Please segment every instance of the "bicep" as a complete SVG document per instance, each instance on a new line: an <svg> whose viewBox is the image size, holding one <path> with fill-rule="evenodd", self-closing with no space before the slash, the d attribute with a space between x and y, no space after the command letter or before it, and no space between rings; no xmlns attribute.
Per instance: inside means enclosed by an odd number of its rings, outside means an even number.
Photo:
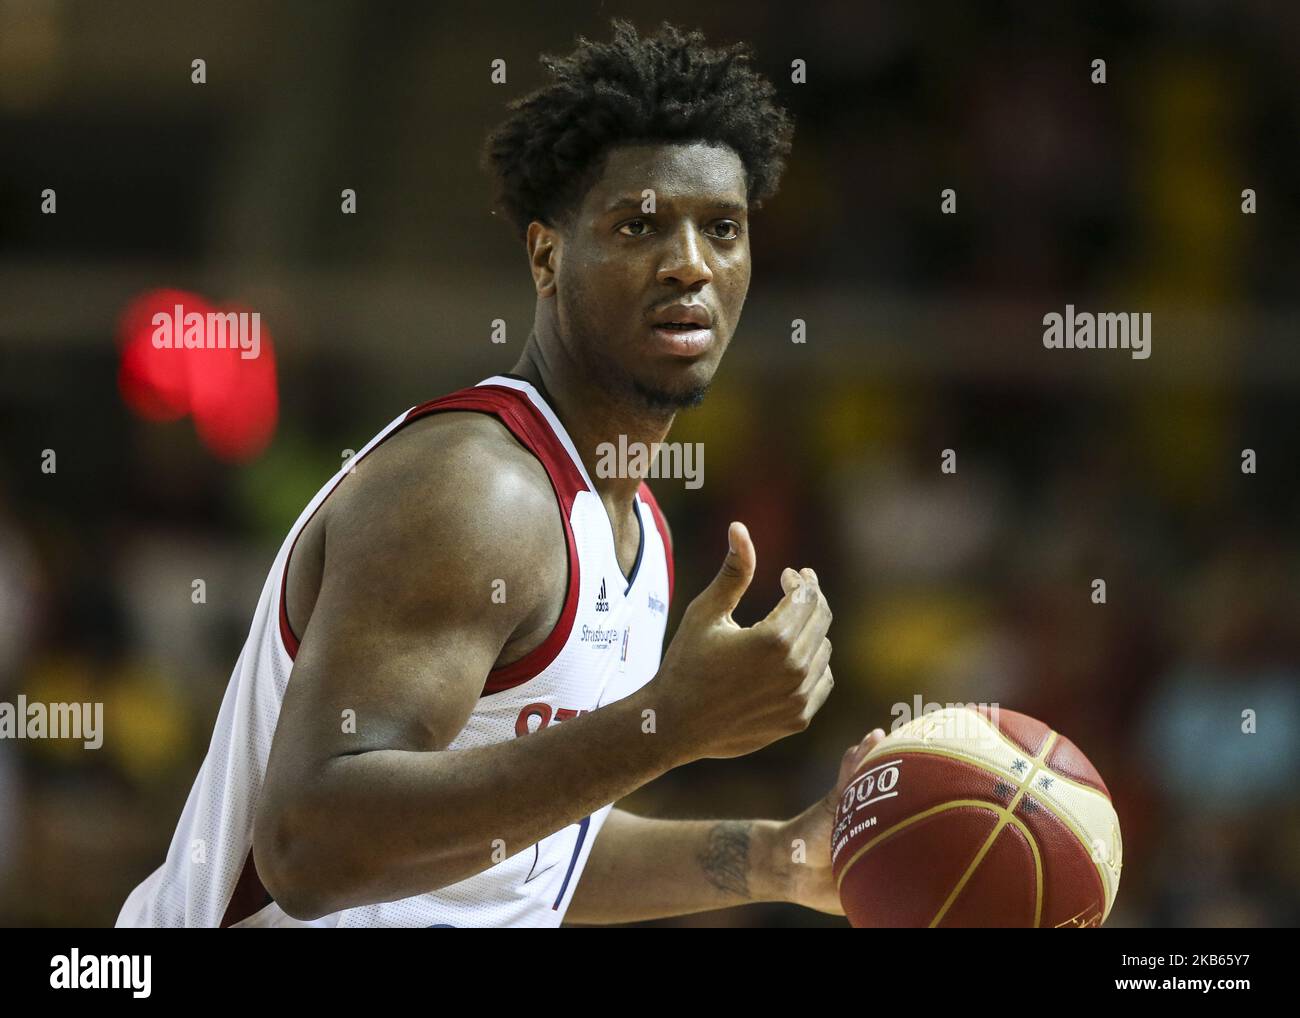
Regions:
<svg viewBox="0 0 1300 1018"><path fill-rule="evenodd" d="M418 607L349 584L347 575L327 575L288 684L279 724L287 742L298 741L296 755L307 761L378 749L430 750L444 748L460 731L478 699L484 681L509 633L510 621L506 616L466 617L436 597L424 598ZM428 617L412 617L417 607Z"/></svg>
<svg viewBox="0 0 1300 1018"><path fill-rule="evenodd" d="M289 795L333 757L382 749L425 751L444 749L464 727L480 696L485 680L511 635L547 595L554 580L553 547L542 502L531 488L497 478L477 478L406 505L378 490L353 489L326 523L325 572L286 690L268 765L267 786ZM509 597L493 596L503 582ZM524 528L519 519L536 521Z"/></svg>

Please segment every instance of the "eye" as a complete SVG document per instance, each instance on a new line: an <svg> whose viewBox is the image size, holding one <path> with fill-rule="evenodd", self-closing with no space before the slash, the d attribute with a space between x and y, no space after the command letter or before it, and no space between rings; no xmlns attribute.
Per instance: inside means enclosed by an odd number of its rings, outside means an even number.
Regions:
<svg viewBox="0 0 1300 1018"><path fill-rule="evenodd" d="M643 219L634 219L621 224L618 228L618 232L622 233L626 236L636 237L645 236L649 231L649 225L647 221ZM626 232L626 228L639 225L646 229L633 233Z"/></svg>
<svg viewBox="0 0 1300 1018"><path fill-rule="evenodd" d="M737 222L729 220L723 220L718 222L717 226L723 229L730 229L732 232L728 235L719 237L719 239L728 240L738 240L742 232L741 226Z"/></svg>

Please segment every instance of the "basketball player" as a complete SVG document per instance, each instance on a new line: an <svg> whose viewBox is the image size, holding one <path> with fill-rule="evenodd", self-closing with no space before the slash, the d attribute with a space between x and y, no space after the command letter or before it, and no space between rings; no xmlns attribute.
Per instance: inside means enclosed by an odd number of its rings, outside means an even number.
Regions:
<svg viewBox="0 0 1300 1018"><path fill-rule="evenodd" d="M790 821L669 821L633 816L611 804L671 769L694 760L743 756L806 727L831 690L830 609L811 568L781 573L783 596L759 625L741 629L730 617L755 572L755 549L743 524L731 524L721 571L690 605L660 660L673 579L670 530L647 485L635 477L600 477L594 468L601 443L663 441L678 410L700 402L737 325L751 276L747 213L775 191L792 126L739 47L718 51L666 24L652 39L617 21L613 39L547 62L555 82L514 105L486 149L507 211L525 242L537 297L534 328L513 371L412 409L392 421L308 504L278 552L220 711L213 738L163 865L129 895L118 925L215 926L546 926L633 921L775 899L842 915L830 874L830 831L837 794L880 731L847 751L827 796ZM655 212L641 211L647 189L655 195Z"/></svg>

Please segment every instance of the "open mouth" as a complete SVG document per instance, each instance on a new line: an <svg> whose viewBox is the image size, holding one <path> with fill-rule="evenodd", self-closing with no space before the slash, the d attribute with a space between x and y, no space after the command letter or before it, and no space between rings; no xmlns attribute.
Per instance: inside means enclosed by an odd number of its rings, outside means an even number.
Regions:
<svg viewBox="0 0 1300 1018"><path fill-rule="evenodd" d="M653 325L651 329L653 335L657 338L660 349L664 352L674 356L688 357L695 356L705 351L713 341L713 332L711 328L695 323L663 323Z"/></svg>

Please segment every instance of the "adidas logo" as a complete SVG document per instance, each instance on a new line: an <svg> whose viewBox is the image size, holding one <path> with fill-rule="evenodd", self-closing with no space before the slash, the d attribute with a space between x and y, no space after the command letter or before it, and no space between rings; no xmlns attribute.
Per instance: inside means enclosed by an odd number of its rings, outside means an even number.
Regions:
<svg viewBox="0 0 1300 1018"><path fill-rule="evenodd" d="M609 604L607 598L605 579L602 576L602 580L596 602L595 610L600 613L609 612Z"/></svg>

